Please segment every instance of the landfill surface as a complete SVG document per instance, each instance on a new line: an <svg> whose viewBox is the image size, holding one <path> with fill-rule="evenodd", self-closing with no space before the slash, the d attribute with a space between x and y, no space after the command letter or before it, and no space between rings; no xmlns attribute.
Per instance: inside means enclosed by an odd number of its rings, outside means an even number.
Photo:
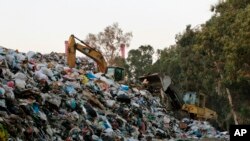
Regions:
<svg viewBox="0 0 250 141"><path fill-rule="evenodd" d="M158 141L165 140L173 141L177 140L181 141L198 140L208 141L213 140L229 140L229 136L227 131L222 132L217 130L206 121L200 121L187 118L179 120L161 104L159 97L140 87L130 87L123 84L119 84L109 77L101 73L92 73L95 66L88 58L77 58L77 69L67 67L64 54L57 53L43 54L30 51L26 53L21 53L16 50L0 47L0 141L136 141L140 140L145 141Z"/></svg>

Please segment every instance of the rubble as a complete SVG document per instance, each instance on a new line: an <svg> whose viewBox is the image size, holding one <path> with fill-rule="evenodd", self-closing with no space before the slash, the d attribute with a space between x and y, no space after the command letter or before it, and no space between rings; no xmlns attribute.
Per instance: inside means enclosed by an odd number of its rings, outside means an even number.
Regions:
<svg viewBox="0 0 250 141"><path fill-rule="evenodd" d="M207 122L188 119L179 120L173 117L171 113L166 111L160 102L160 98L151 94L147 91L136 87L130 87L124 84L119 84L110 78L106 77L100 73L95 74L91 71L93 66L87 59L78 58L77 69L70 69L65 63L65 58L63 54L53 53L44 55L30 51L26 54L13 50L0 47L0 60L1 64L0 73L0 140L19 141L49 141L63 141L61 140L72 141L88 140L95 141L130 141L145 140L149 141L154 140L192 140L204 138L212 138L229 140L229 136L227 132L222 132L218 131Z"/></svg>

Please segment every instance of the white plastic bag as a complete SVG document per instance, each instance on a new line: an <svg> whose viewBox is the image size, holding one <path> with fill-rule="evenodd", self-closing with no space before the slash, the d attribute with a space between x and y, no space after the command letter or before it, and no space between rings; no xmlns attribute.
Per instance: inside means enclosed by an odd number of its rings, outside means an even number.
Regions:
<svg viewBox="0 0 250 141"><path fill-rule="evenodd" d="M20 89L25 89L26 83L25 81L20 79L16 79L15 82L16 87Z"/></svg>

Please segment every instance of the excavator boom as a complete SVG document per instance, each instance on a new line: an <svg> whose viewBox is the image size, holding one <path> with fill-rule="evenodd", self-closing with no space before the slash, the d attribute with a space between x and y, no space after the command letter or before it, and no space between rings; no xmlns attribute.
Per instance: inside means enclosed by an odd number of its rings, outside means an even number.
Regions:
<svg viewBox="0 0 250 141"><path fill-rule="evenodd" d="M94 60L97 64L98 68L99 71L105 73L105 72L107 68L107 63L100 51L96 50L96 49L91 47L82 41L77 38L73 35L71 35L68 41L68 46L67 62L70 68L71 68L75 67L76 57L76 50L77 50ZM82 44L78 43L75 42L75 39L79 40Z"/></svg>

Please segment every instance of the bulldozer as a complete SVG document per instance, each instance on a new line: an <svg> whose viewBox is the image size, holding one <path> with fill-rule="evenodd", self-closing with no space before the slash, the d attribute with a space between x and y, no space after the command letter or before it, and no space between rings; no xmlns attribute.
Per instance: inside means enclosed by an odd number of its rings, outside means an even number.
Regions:
<svg viewBox="0 0 250 141"><path fill-rule="evenodd" d="M163 103L171 105L171 110L176 111L180 111L184 112L188 114L190 118L195 119L209 120L210 119L217 119L217 113L214 111L206 107L205 104L206 103L205 94L200 93L200 94L195 93L193 92L184 94L183 99L180 99L180 95L175 91L172 85L172 81L170 77L166 75L163 75L156 73L152 74L139 77L139 80L143 83L147 90L151 92L152 93L160 94L161 99ZM168 99L170 100L165 100Z"/></svg>
<svg viewBox="0 0 250 141"><path fill-rule="evenodd" d="M90 46L83 41L76 37L72 34L73 35L70 35L67 45L66 51L67 57L67 63L70 68L74 68L76 65L76 50L84 54L95 61L97 63L98 71L108 75L108 76L113 77L115 81L119 82L120 81L124 81L125 73L125 72L124 68L119 67L115 66L107 66L107 63L104 57L100 51ZM80 43L76 43L76 40L80 41L78 42Z"/></svg>

